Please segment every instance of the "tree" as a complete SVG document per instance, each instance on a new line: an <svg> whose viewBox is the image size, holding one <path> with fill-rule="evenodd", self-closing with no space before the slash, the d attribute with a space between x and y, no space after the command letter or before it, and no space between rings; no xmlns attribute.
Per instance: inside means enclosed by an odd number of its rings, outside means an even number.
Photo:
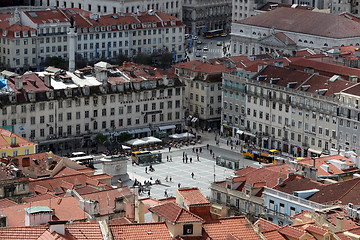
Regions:
<svg viewBox="0 0 360 240"><path fill-rule="evenodd" d="M52 66L62 69L68 69L68 62L64 59L60 57L56 56L52 57L48 57L45 59L44 66Z"/></svg>
<svg viewBox="0 0 360 240"><path fill-rule="evenodd" d="M152 64L152 56L147 54L139 54L135 56L134 55L133 60L134 62L139 64L150 65Z"/></svg>
<svg viewBox="0 0 360 240"><path fill-rule="evenodd" d="M107 136L104 135L100 133L95 136L95 141L96 139L97 143L103 144L107 139Z"/></svg>
<svg viewBox="0 0 360 240"><path fill-rule="evenodd" d="M125 142L131 140L133 138L132 135L127 132L125 132L121 133L118 137L118 141L122 143L123 142Z"/></svg>

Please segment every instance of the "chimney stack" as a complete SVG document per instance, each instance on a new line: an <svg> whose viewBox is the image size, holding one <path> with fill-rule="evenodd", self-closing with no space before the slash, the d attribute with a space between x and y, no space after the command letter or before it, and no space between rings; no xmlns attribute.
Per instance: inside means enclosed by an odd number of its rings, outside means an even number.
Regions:
<svg viewBox="0 0 360 240"><path fill-rule="evenodd" d="M55 232L62 235L65 235L65 224L68 222L66 221L50 221L48 222L49 226L49 229L51 233Z"/></svg>
<svg viewBox="0 0 360 240"><path fill-rule="evenodd" d="M71 72L74 72L75 70L75 62L76 44L77 34L74 27L73 22L72 23L70 29L69 27L69 32L67 33L68 37L69 47L69 55L68 53L69 59L69 69L67 69Z"/></svg>
<svg viewBox="0 0 360 240"><path fill-rule="evenodd" d="M20 76L16 76L15 79L15 88L19 90L23 88L23 84L22 77Z"/></svg>
<svg viewBox="0 0 360 240"><path fill-rule="evenodd" d="M51 75L47 73L45 73L44 76L44 82L46 86L50 87L51 85Z"/></svg>

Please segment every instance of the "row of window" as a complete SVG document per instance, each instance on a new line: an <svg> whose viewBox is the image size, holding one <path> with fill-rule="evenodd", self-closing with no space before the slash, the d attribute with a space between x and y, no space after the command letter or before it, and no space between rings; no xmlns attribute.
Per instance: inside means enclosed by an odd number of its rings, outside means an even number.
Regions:
<svg viewBox="0 0 360 240"><path fill-rule="evenodd" d="M60 137L63 136L68 135L80 134L87 131L92 131L105 130L108 128L127 127L131 127L135 125L146 124L150 122L152 123L168 121L179 120L181 115L179 111L175 113L174 120L173 118L173 114L174 113L170 112L166 114L158 114L160 115L153 114L149 115L145 114L143 117L126 118L122 118L117 120L103 121L99 122L95 120L90 123L78 124L75 125L75 131L73 130L74 126L70 125L67 126L65 130L63 126L58 127L56 133L54 128L55 127L48 123L48 129L42 128L36 130L34 129L30 131L30 138L33 139L40 137L41 138L45 137L47 131L47 135L56 135ZM21 137L27 137L24 133ZM142 118L142 122L140 119Z"/></svg>

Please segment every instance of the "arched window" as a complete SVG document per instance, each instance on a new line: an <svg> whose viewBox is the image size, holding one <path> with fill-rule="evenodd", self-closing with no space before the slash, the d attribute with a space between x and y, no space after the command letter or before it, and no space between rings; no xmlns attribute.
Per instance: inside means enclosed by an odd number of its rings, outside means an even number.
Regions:
<svg viewBox="0 0 360 240"><path fill-rule="evenodd" d="M240 32L243 32L243 30L240 30Z"/></svg>
<svg viewBox="0 0 360 240"><path fill-rule="evenodd" d="M359 46L359 43L356 43L356 46Z"/></svg>
<svg viewBox="0 0 360 240"><path fill-rule="evenodd" d="M313 44L313 41L310 41L310 44Z"/></svg>
<svg viewBox="0 0 360 240"><path fill-rule="evenodd" d="M253 35L256 35L256 32L253 32Z"/></svg>
<svg viewBox="0 0 360 240"><path fill-rule="evenodd" d="M307 40L304 40L304 43L307 43Z"/></svg>
<svg viewBox="0 0 360 240"><path fill-rule="evenodd" d="M263 35L264 36L266 36L265 32Z"/></svg>
<svg viewBox="0 0 360 240"><path fill-rule="evenodd" d="M297 41L302 42L302 40L300 39Z"/></svg>
<svg viewBox="0 0 360 240"><path fill-rule="evenodd" d="M327 42L326 44L325 42L324 46L328 46Z"/></svg>

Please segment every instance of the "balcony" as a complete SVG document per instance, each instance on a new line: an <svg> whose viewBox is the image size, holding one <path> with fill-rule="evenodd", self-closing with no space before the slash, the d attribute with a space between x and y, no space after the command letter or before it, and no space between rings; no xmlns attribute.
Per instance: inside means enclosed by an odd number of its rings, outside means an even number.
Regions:
<svg viewBox="0 0 360 240"><path fill-rule="evenodd" d="M290 202L303 206L305 208L307 208L318 211L327 208L331 206L321 204L314 202L298 197L273 189L265 187L264 195L266 196L270 196Z"/></svg>

